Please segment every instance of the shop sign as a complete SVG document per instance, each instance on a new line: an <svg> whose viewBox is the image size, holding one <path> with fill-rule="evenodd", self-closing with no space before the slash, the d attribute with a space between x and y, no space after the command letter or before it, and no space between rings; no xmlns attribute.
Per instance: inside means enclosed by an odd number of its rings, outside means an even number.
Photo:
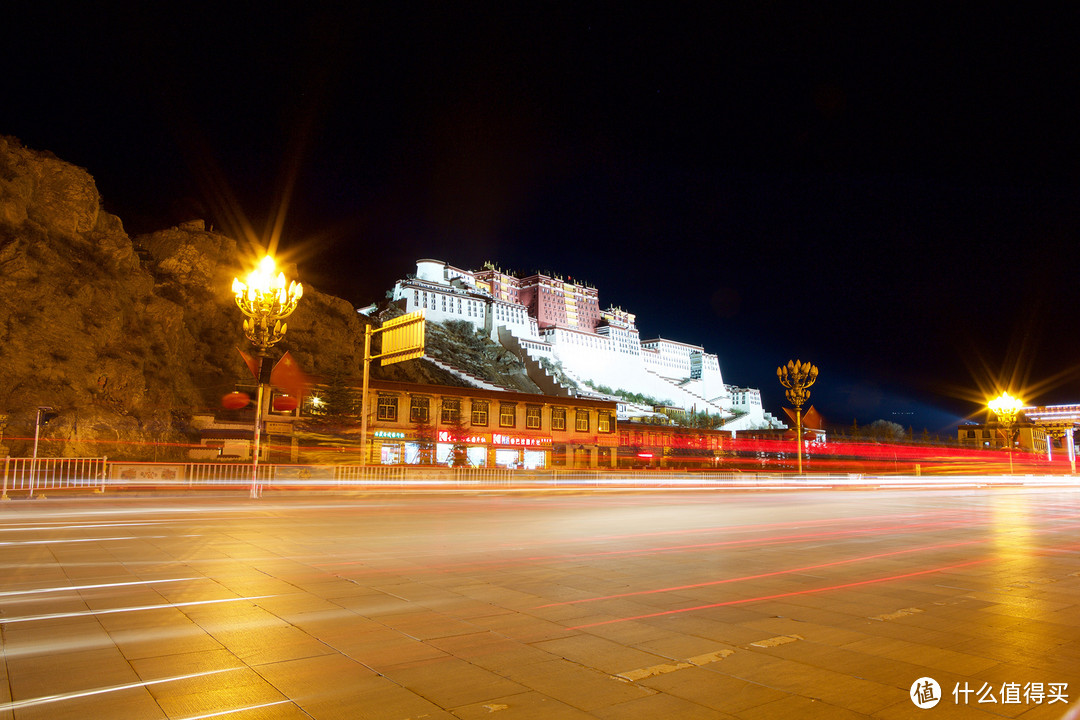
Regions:
<svg viewBox="0 0 1080 720"><path fill-rule="evenodd" d="M499 434L494 434L492 437L493 444L498 445L525 446L531 446L550 445L552 441L550 437L522 436L514 436Z"/></svg>
<svg viewBox="0 0 1080 720"><path fill-rule="evenodd" d="M401 439L405 438L405 432L395 431L377 430L372 434L376 438L382 438Z"/></svg>
<svg viewBox="0 0 1080 720"><path fill-rule="evenodd" d="M461 437L455 437L450 431L439 431L438 436L438 442L443 443L450 443L452 442L468 444L485 444L489 441L486 435L477 435Z"/></svg>

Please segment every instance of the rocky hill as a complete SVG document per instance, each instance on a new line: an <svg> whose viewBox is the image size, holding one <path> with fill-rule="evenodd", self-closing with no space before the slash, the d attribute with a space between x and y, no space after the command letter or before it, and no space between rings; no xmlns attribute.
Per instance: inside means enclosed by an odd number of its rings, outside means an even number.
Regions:
<svg viewBox="0 0 1080 720"><path fill-rule="evenodd" d="M189 423L191 414L218 407L222 396L251 379L235 347L247 347L230 288L232 278L245 274L251 262L233 238L209 231L200 219L133 239L125 233L121 219L104 211L92 175L47 153L25 148L14 138L0 136L0 416L7 415L0 454L29 455L37 406L57 407L59 415L43 428L43 437L65 441L43 443L41 455L159 458L182 455L182 446L194 439ZM277 351L288 349L309 374L358 381L363 347L363 319L348 302L305 284L303 300L288 321L289 332ZM429 329L432 354L469 359L469 371L519 391L537 392L517 358L494 344L435 326ZM427 362L415 360L373 371L373 376L403 381L460 385L463 381Z"/></svg>

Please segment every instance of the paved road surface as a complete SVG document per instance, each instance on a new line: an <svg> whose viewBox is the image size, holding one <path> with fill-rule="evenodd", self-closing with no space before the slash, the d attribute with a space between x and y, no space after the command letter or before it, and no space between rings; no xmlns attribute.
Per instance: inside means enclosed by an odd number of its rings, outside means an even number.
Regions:
<svg viewBox="0 0 1080 720"><path fill-rule="evenodd" d="M0 718L153 718L476 719L919 718L1062 718L1080 704L1080 493L1070 490L995 490L764 493L702 492L382 496L206 496L21 500L0 504L0 626L3 642Z"/></svg>

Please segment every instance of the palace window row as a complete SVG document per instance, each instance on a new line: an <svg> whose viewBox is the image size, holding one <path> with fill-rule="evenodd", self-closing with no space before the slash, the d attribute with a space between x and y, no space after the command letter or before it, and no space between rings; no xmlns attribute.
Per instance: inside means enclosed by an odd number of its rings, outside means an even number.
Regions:
<svg viewBox="0 0 1080 720"><path fill-rule="evenodd" d="M498 426L504 428L514 428L518 426L517 403L480 400L472 400L468 417L474 427L488 427L492 412L497 412ZM429 423L432 398L420 395L412 395L409 404L409 422L421 424ZM380 393L377 400L376 416L379 421L398 422L398 396ZM462 402L461 398L442 398L439 417L441 423L455 424L463 421ZM525 404L524 425L525 429L542 430L542 405ZM568 408L554 406L550 411L550 430L555 431L566 431ZM574 429L579 432L590 432L590 410L576 408L573 412ZM596 431L600 433L613 433L612 412L598 411L596 415Z"/></svg>

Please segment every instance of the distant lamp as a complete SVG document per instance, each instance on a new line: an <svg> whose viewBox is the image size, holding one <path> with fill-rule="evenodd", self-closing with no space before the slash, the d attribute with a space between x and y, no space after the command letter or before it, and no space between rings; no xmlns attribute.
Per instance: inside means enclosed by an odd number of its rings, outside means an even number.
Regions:
<svg viewBox="0 0 1080 720"><path fill-rule="evenodd" d="M1010 469L1010 474L1013 474L1013 459L1012 455L1013 443L1013 428L1020 410L1024 407L1023 401L1005 392L988 403L988 407L998 418L999 423L1005 428L1005 439L1009 455Z"/></svg>
<svg viewBox="0 0 1080 720"><path fill-rule="evenodd" d="M255 425L254 429L251 498L258 498L258 468L264 389L266 384L262 370L264 360L270 348L284 337L288 326L282 321L294 311L303 293L302 285L294 281L287 284L284 272L278 272L273 258L267 254L247 277L245 283L234 277L232 287L237 305L246 317L243 326L244 333L255 348L258 389L255 410Z"/></svg>

